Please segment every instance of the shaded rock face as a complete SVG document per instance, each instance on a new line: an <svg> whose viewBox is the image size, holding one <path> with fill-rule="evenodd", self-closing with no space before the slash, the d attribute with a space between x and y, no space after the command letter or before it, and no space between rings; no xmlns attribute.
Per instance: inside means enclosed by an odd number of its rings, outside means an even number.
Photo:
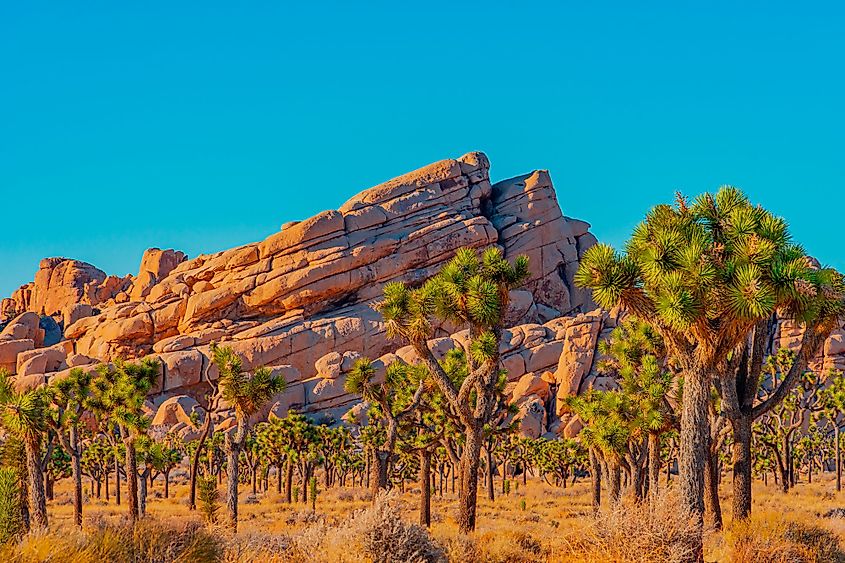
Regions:
<svg viewBox="0 0 845 563"><path fill-rule="evenodd" d="M509 337L506 360L517 378L544 370L555 373L565 346L558 336L560 320L595 309L588 293L576 289L571 281L583 252L596 242L587 223L563 216L548 171L538 171L491 185L488 158L475 151L459 158L440 161L361 192L339 207L301 221L288 223L264 240L214 254L187 259L181 251L152 249L144 253L137 276L113 277L84 262L55 258L43 261L34 281L22 287L0 305L6 317L28 311L53 316L62 326L65 338L73 344L61 361L44 362L66 370L72 365L155 354L162 360L162 378L152 398L156 404L180 394L200 398L204 380L216 377L209 361L211 342L230 344L243 358L246 370L262 365L292 370L290 395L273 402L276 415L293 406L307 412L338 411L357 402L343 392L343 377L350 364L344 351L379 358L395 351L398 343L388 341L381 318L372 308L388 281L420 283L438 271L462 247L484 248L498 244L509 259L521 254L529 255L531 275L525 286L514 292L507 320L516 326ZM44 346L31 338L18 338L0 359L17 370L16 354ZM342 356L325 362L334 377L318 373L317 361L334 351ZM42 360L28 363L27 374L48 380L53 372L35 373ZM448 326L437 330L441 338L452 338ZM563 385L554 383L544 406ZM544 430L558 419L554 415L542 425Z"/></svg>

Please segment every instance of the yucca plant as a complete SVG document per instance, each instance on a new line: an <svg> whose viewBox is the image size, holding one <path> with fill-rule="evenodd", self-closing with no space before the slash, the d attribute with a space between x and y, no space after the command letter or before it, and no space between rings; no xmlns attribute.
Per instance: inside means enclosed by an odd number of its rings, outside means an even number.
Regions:
<svg viewBox="0 0 845 563"><path fill-rule="evenodd" d="M831 370L827 372L826 381L828 385L821 393L821 407L824 414L833 428L834 432L834 439L836 474L836 492L840 491L842 486L842 467L840 437L841 431L839 419L843 415L845 415L845 379L842 372L837 370Z"/></svg>
<svg viewBox="0 0 845 563"><path fill-rule="evenodd" d="M316 501L318 493L319 493L316 476L312 476L309 480L309 495L311 506L311 510L315 512L316 505Z"/></svg>
<svg viewBox="0 0 845 563"><path fill-rule="evenodd" d="M227 465L228 483L226 497L229 525L236 532L238 525L238 492L240 452L249 429L249 418L262 408L276 395L284 391L286 384L285 379L276 375L268 367L259 367L250 374L244 370L241 358L229 347L212 346L212 360L219 370L218 389L223 401L234 408L237 425L233 431L225 433L225 448L227 456Z"/></svg>
<svg viewBox="0 0 845 563"><path fill-rule="evenodd" d="M22 488L19 476L16 470L10 467L1 467L0 472L0 545L21 535L24 531L24 524L22 512L23 499L21 493Z"/></svg>
<svg viewBox="0 0 845 563"><path fill-rule="evenodd" d="M379 382L374 380L375 370L371 361L366 358L359 358L346 376L345 387L347 392L359 395L372 405L368 413L368 419L373 428L378 427L381 439L370 441L373 458L371 482L372 503L376 502L379 492L388 487L388 468L395 449L399 426L403 419L410 416L418 406L426 386L424 377L419 377L419 371L399 360L388 365L383 380ZM415 390L412 397L401 393L402 387L414 386Z"/></svg>
<svg viewBox="0 0 845 563"><path fill-rule="evenodd" d="M62 448L71 456L71 474L74 485L74 522L78 527L82 527L82 470L81 466L82 448L79 432L81 418L90 394L91 374L79 367L71 370L68 376L51 383L45 390L50 401L47 422L57 437Z"/></svg>
<svg viewBox="0 0 845 563"><path fill-rule="evenodd" d="M16 391L10 374L4 369L0 369L0 419L4 428L23 442L26 457L27 485L29 512L32 526L38 528L46 528L48 524L45 489L41 463L41 447L42 435L47 429L47 406L44 393L38 389L23 391Z"/></svg>
<svg viewBox="0 0 845 563"><path fill-rule="evenodd" d="M708 409L711 381L721 379L725 412L733 421L741 421L740 409L752 410L754 398L745 393L749 383L737 360L736 369L728 369L730 358L738 356L751 337L760 344L748 355L752 376L762 357L765 326L777 310L790 315L807 328L797 366L802 366L818 349L843 309L843 277L835 270L816 267L799 245L793 243L784 220L753 204L739 189L725 186L715 194L705 193L690 204L679 194L674 205L658 205L639 223L622 254L602 243L587 250L575 278L576 285L591 289L596 302L606 308L621 306L655 328L683 372L684 380L679 462L681 502L703 523L704 466L708 450L709 430ZM749 436L737 435L737 442L747 445L750 441L750 420L747 426ZM735 475L746 470L736 465L739 453L735 448ZM750 511L750 480L747 491ZM750 454L747 463L750 476Z"/></svg>
<svg viewBox="0 0 845 563"><path fill-rule="evenodd" d="M136 442L149 426L150 420L144 411L144 402L158 377L160 369L158 360L147 357L135 362L129 362L118 359L111 364L102 364L97 367L96 372L90 383L90 394L85 400L85 407L92 412L108 428L111 435L116 434L123 443L124 448L130 522L135 522L140 514L139 483Z"/></svg>
<svg viewBox="0 0 845 563"><path fill-rule="evenodd" d="M216 524L218 520L218 513L220 508L219 501L219 494L216 479L213 475L199 477L197 481L198 489L199 509L206 522L211 525Z"/></svg>
<svg viewBox="0 0 845 563"><path fill-rule="evenodd" d="M677 425L677 418L672 405L678 401L675 395L677 380L667 366L668 361L662 339L651 326L634 317L629 317L613 330L608 339L599 342L599 351L604 358L596 365L599 372L616 378L620 387L619 392L631 400L625 406L630 410L627 416L632 427L632 437L640 443L632 450L630 443L626 456L627 465L633 473L632 478L639 488L643 488L643 464L648 464L648 491L653 494L657 492L659 485L660 457L660 436ZM641 498L643 490L634 490L634 497ZM640 448L645 447L647 441L647 459Z"/></svg>
<svg viewBox="0 0 845 563"><path fill-rule="evenodd" d="M479 256L472 248L460 248L452 260L435 276L415 290L400 282L387 284L384 289L384 299L376 306L384 318L389 336L407 341L415 351L464 427L466 445L462 451L458 525L462 532L474 531L476 522L477 484L484 427L495 414L497 387L500 379L499 345L509 301L509 290L519 286L529 275L527 256L520 256L512 263L505 259L500 249L492 247ZM469 329L470 341L466 356L466 376L458 386L440 364L426 342L434 336L433 325L439 322L449 322Z"/></svg>

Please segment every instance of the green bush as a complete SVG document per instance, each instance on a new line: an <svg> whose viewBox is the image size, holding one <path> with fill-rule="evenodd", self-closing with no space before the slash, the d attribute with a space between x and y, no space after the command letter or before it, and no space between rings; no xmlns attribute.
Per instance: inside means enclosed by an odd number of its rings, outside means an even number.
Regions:
<svg viewBox="0 0 845 563"><path fill-rule="evenodd" d="M219 493L217 486L216 479L212 476L208 477L199 477L197 482L198 488L199 509L208 524L216 524L218 519L218 513L220 508L219 501Z"/></svg>

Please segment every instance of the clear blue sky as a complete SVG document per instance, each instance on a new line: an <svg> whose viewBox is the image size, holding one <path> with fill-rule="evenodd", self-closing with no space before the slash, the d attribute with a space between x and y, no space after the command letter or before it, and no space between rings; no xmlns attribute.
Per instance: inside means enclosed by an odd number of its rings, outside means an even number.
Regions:
<svg viewBox="0 0 845 563"><path fill-rule="evenodd" d="M488 2L462 7L440 2L301 2L295 7L278 2L7 2L0 10L0 220L0 295L32 279L40 257L62 255L86 260L113 274L135 273L145 247L175 247L193 255L264 238L284 223L335 207L359 190L432 161L480 149L490 155L496 180L539 168L550 168L564 213L590 221L598 238L618 245L652 204L670 200L676 188L693 195L728 182L743 188L757 201L787 218L798 240L825 263L845 268L845 251L840 248L845 180L845 12L834 4L703 2Z"/></svg>

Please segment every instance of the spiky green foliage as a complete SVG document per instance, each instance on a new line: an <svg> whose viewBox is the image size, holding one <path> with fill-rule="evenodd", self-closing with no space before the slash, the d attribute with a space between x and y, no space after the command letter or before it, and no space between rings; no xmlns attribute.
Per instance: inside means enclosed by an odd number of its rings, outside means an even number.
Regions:
<svg viewBox="0 0 845 563"><path fill-rule="evenodd" d="M46 420L47 412L47 398L41 389L34 389L19 391L15 389L12 377L6 369L0 369L0 420L5 429L22 439L35 437L39 437L47 428Z"/></svg>
<svg viewBox="0 0 845 563"><path fill-rule="evenodd" d="M544 478L548 481L550 475L555 484L566 486L566 481L577 471L582 471L586 465L587 459L587 451L585 445L574 439L565 439L551 440L539 439L534 441L534 461Z"/></svg>
<svg viewBox="0 0 845 563"><path fill-rule="evenodd" d="M212 353L212 360L219 370L218 384L224 400L235 408L236 416L240 419L247 418L259 410L274 396L284 391L286 387L286 382L284 378L274 375L272 370L266 367L260 367L254 370L251 375L243 369L243 363L240 357L231 347L213 345L211 349Z"/></svg>
<svg viewBox="0 0 845 563"><path fill-rule="evenodd" d="M141 432L148 428L150 420L144 413L144 401L159 377L160 365L157 359L146 357L136 362L129 362L119 359L110 364L102 364L97 367L96 374L90 381L91 394L85 399L85 406L100 418L136 432Z"/></svg>
<svg viewBox="0 0 845 563"><path fill-rule="evenodd" d="M839 415L845 414L845 378L842 371L838 370L829 370L824 379L826 386L820 393L820 405L831 424L839 424L838 419Z"/></svg>
<svg viewBox="0 0 845 563"><path fill-rule="evenodd" d="M218 522L218 515L220 508L220 497L217 485L217 479L213 476L199 477L197 482L198 488L199 509L206 523L213 525Z"/></svg>
<svg viewBox="0 0 845 563"><path fill-rule="evenodd" d="M489 355L489 345L494 335L484 335L499 323L507 309L508 301L508 291L523 282L529 274L527 257L519 256L512 265L503 256L500 249L492 246L479 257L473 249L465 248L459 249L454 257L439 273L417 289L412 289L400 282L388 283L384 290L384 300L377 306L387 325L388 334L392 337L401 336L413 341L425 340L431 336L432 320L451 321L462 325L469 324L480 328L479 332L486 340L476 348L480 360Z"/></svg>
<svg viewBox="0 0 845 563"><path fill-rule="evenodd" d="M311 510L314 511L316 507L316 501L319 490L318 489L316 476L312 476L309 480L309 496L311 504Z"/></svg>
<svg viewBox="0 0 845 563"><path fill-rule="evenodd" d="M779 309L802 321L837 318L842 312L845 287L841 274L830 268L819 268L791 238L784 220L753 204L736 188L725 186L715 194L704 193L690 206L680 195L674 205L657 205L635 230L622 254L605 244L595 245L585 253L575 279L577 285L592 289L595 300L605 308L623 306L651 324L667 338L667 344L673 348L685 342L703 343L702 350L716 360L724 358L745 335L756 320L766 318Z"/></svg>
<svg viewBox="0 0 845 563"><path fill-rule="evenodd" d="M22 511L24 499L21 493L22 487L20 476L14 468L8 467L0 467L0 545L19 537L24 531L24 522L22 516Z"/></svg>

